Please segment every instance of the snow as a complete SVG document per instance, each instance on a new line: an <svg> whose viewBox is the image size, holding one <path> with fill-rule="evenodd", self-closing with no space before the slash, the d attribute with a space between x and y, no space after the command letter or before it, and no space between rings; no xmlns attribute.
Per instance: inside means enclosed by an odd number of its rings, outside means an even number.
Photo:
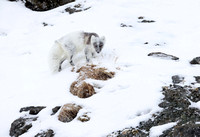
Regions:
<svg viewBox="0 0 200 137"><path fill-rule="evenodd" d="M166 124L152 127L150 130L150 136L153 137L157 137L163 134L162 133L162 132L176 125L178 123L174 122L172 122L167 124Z"/></svg>
<svg viewBox="0 0 200 137"><path fill-rule="evenodd" d="M42 105L47 107L38 114L39 120L33 123L33 127L22 137L28 137L36 135L41 130L52 128L58 137L72 136L75 137L96 137L105 136L113 131L119 130L131 126L133 127L138 125L140 121L150 118L153 113L161 109L157 106L162 97L161 88L171 82L171 75L180 75L185 77L186 82L190 83L194 81L193 76L198 76L200 73L200 65L190 66L189 61L193 58L199 56L200 15L198 17L200 2L197 0L190 1L184 0L170 0L166 1L154 0L90 0L84 2L81 0L71 4L83 3L85 7L92 7L88 10L73 14L63 13L64 9L69 5L65 5L49 11L43 12L35 12L25 8L23 2L10 2L6 0L0 0L0 7L0 81L1 85L0 108L1 112L0 117L0 136L5 137L9 136L10 124L19 117L25 115L18 112L21 107ZM69 64L65 63L63 71L57 74L51 74L48 65L47 59L49 51L55 40L56 40L68 33L76 30L82 30L90 32L95 32L106 37L106 44L102 52L97 58L91 61L101 67L105 67L112 71L116 71L116 76L112 79L104 82L91 80L89 81L99 84L102 88L97 90L98 93L87 99L81 99L72 95L69 91L70 84L77 78L78 74L71 72L71 68ZM65 104L67 103L75 103L84 107L78 112L78 116L86 112L90 112L90 121L83 123L79 121L75 118L72 122L67 123L63 123L57 120L57 115L51 116L51 109L56 106ZM179 57L180 61L166 60L156 58L148 57L147 54L154 51L167 53ZM157 21L154 23L139 23L138 16L143 16L147 19ZM77 61L77 68L86 64L84 59ZM121 23L134 26L132 27L120 27ZM43 27L44 22L51 25ZM162 46L153 46L158 43ZM152 136L158 133L154 132ZM146 46L145 42L149 42Z"/></svg>

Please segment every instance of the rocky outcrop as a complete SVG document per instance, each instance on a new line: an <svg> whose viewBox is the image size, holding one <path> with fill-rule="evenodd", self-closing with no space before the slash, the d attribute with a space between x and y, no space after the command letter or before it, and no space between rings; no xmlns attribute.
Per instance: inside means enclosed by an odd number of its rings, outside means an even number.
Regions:
<svg viewBox="0 0 200 137"><path fill-rule="evenodd" d="M62 5L70 3L76 1L74 0L25 0L25 6L30 9L36 11L45 11L55 8L59 6L63 6Z"/></svg>
<svg viewBox="0 0 200 137"><path fill-rule="evenodd" d="M20 1L24 2L26 7L34 11L45 11L50 10L57 7L73 2L75 2L75 0L22 0ZM19 1L17 0L8 0L11 1Z"/></svg>
<svg viewBox="0 0 200 137"><path fill-rule="evenodd" d="M200 124L196 123L200 121L200 110L197 108L191 106L191 103L195 103L199 101L200 101L200 87L194 88L193 86L187 85L182 85L182 86L178 83L181 83L184 79L185 78L180 76L176 75L172 77L173 85L168 85L170 86L163 87L162 92L164 96L161 103L158 106L164 109L163 110L152 115L152 117L148 120L140 122L138 126L134 128L132 127L117 131L110 134L109 137L114 136L123 137L136 136L141 137L145 137L150 135L150 131L152 127L167 124L172 122L176 122L178 124L171 128L164 131L162 135L158 136L161 137L171 136L184 137L190 137L199 136L200 134Z"/></svg>
<svg viewBox="0 0 200 137"><path fill-rule="evenodd" d="M17 119L11 124L10 133L9 132L10 136L17 137L27 132L32 126L32 121L36 121L37 119L37 117L31 118L21 117Z"/></svg>

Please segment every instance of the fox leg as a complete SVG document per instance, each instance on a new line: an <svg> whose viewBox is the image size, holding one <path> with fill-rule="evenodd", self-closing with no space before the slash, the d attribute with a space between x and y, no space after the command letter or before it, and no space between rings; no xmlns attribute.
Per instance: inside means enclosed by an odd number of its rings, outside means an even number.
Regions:
<svg viewBox="0 0 200 137"><path fill-rule="evenodd" d="M62 58L59 64L58 72L60 72L62 69L62 63L66 60L67 56L66 56Z"/></svg>
<svg viewBox="0 0 200 137"><path fill-rule="evenodd" d="M71 55L70 58L70 63L72 66L76 66L75 65L72 59L73 59L73 55Z"/></svg>
<svg viewBox="0 0 200 137"><path fill-rule="evenodd" d="M86 61L89 62L90 60L90 55L91 57L90 53L91 54L87 48L85 49L85 53Z"/></svg>

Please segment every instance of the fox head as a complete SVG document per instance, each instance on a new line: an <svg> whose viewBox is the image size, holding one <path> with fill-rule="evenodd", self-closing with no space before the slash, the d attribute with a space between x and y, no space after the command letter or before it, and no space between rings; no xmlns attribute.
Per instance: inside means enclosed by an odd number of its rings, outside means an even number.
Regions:
<svg viewBox="0 0 200 137"><path fill-rule="evenodd" d="M95 37L93 34L91 38L91 43L97 53L100 53L104 46L105 42L105 37L104 36L100 37Z"/></svg>

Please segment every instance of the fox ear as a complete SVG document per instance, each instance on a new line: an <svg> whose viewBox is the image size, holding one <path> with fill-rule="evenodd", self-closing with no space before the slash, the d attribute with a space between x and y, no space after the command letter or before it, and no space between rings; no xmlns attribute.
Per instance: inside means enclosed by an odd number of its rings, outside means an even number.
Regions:
<svg viewBox="0 0 200 137"><path fill-rule="evenodd" d="M99 39L104 43L105 43L105 36L103 36Z"/></svg>
<svg viewBox="0 0 200 137"><path fill-rule="evenodd" d="M97 42L96 41L96 37L92 35L91 38L91 43Z"/></svg>

